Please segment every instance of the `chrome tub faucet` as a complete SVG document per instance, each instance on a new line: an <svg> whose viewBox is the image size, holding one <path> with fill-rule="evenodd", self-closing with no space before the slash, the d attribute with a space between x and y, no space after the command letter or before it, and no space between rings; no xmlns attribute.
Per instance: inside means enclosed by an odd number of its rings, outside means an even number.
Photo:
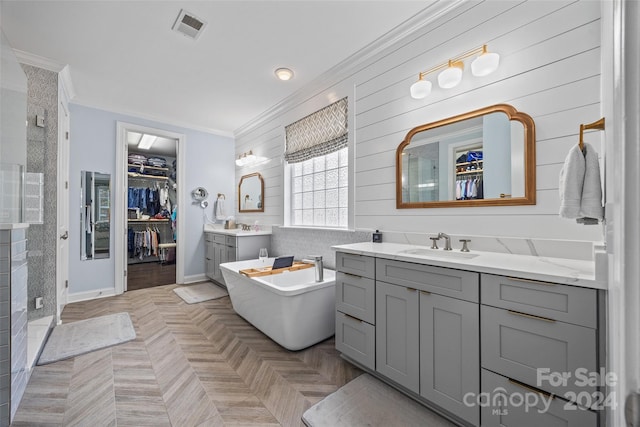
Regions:
<svg viewBox="0 0 640 427"><path fill-rule="evenodd" d="M306 263L314 264L315 268L315 281L318 282L322 282L323 280L323 257L320 255L310 255L309 258L311 259L303 259L302 261Z"/></svg>

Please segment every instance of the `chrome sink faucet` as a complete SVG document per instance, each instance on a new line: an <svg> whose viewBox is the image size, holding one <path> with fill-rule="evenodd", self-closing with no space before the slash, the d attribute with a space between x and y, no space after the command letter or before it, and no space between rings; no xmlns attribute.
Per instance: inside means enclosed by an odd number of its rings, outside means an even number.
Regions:
<svg viewBox="0 0 640 427"><path fill-rule="evenodd" d="M445 240L445 245L443 249L443 250L448 251L452 250L450 236L444 233L440 232L438 235L438 239L440 239L444 238Z"/></svg>
<svg viewBox="0 0 640 427"><path fill-rule="evenodd" d="M315 281L318 282L322 282L323 280L323 257L320 255L311 255L308 257L312 259L303 259L302 261L306 263L309 263L314 264L315 268Z"/></svg>

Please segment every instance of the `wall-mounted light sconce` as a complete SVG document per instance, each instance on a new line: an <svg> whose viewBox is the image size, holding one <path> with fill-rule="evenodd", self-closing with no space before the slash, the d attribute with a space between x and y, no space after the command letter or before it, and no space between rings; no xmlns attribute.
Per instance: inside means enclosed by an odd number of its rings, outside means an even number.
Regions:
<svg viewBox="0 0 640 427"><path fill-rule="evenodd" d="M252 153L251 149L248 153L246 152L240 155L235 161L237 166L246 166L255 162L256 156Z"/></svg>
<svg viewBox="0 0 640 427"><path fill-rule="evenodd" d="M437 79L440 87L444 89L452 88L456 86L461 82L464 65L463 60L472 56L479 55L471 62L471 71L474 76L485 76L495 71L499 65L499 55L496 53L489 53L487 50L487 44L483 46L470 50L451 59L446 62L419 73L419 79L410 87L411 96L415 99L420 99L424 98L430 94L432 87L432 83L424 78L430 73L443 69L438 75Z"/></svg>
<svg viewBox="0 0 640 427"><path fill-rule="evenodd" d="M241 167L254 165L262 163L268 160L266 157L258 156L254 155L251 150L248 152L243 153L235 160L237 167Z"/></svg>

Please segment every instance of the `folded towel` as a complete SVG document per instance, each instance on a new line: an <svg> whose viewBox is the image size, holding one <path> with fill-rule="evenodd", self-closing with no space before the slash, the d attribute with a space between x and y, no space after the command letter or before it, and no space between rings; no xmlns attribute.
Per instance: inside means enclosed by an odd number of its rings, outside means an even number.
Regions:
<svg viewBox="0 0 640 427"><path fill-rule="evenodd" d="M604 209L602 203L602 190L599 163L597 152L590 145L585 143L584 146L585 166L584 179L580 209L580 216L586 218L590 218L602 220L604 216Z"/></svg>
<svg viewBox="0 0 640 427"><path fill-rule="evenodd" d="M224 198L220 197L218 197L216 203L216 212L215 217L216 215L216 220L224 220L226 219L224 203L225 202Z"/></svg>
<svg viewBox="0 0 640 427"><path fill-rule="evenodd" d="M559 185L560 201L560 209L559 213L561 217L571 219L580 217L581 202L585 175L585 157L580 149L578 145L574 145L569 152L560 173Z"/></svg>

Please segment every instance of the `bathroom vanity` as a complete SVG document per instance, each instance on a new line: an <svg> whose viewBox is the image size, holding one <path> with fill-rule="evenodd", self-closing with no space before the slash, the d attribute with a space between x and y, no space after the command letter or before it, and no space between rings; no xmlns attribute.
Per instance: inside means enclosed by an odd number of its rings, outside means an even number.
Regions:
<svg viewBox="0 0 640 427"><path fill-rule="evenodd" d="M240 229L230 229L214 228L206 225L204 230L205 240L205 254L206 274L208 278L215 281L220 284L226 285L219 265L224 263L258 258L259 248L266 248L270 251L270 241L271 231L244 231Z"/></svg>
<svg viewBox="0 0 640 427"><path fill-rule="evenodd" d="M604 313L606 292L603 285L594 281L593 262L484 252L441 251L413 245L367 243L336 246L336 347L344 357L412 397L462 425L485 426L529 426L552 425L560 420L568 426L597 427L605 411L597 411L607 393L606 388L577 378L592 375L606 365L604 358ZM570 376L565 382L548 376L555 372ZM530 403L518 404L518 397L528 398Z"/></svg>

